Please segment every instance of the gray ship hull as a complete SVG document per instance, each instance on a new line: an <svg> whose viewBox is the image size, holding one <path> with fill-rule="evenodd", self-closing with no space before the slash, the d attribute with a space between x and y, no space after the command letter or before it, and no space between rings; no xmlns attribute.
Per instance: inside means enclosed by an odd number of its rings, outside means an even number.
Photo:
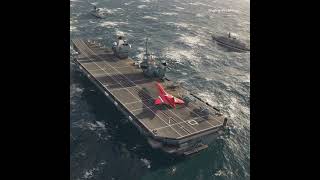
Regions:
<svg viewBox="0 0 320 180"><path fill-rule="evenodd" d="M245 43L240 42L239 40L235 41L230 40L228 37L218 36L213 36L212 34L212 39L218 43L219 44L229 49L240 52L246 52L250 51L250 50Z"/></svg>

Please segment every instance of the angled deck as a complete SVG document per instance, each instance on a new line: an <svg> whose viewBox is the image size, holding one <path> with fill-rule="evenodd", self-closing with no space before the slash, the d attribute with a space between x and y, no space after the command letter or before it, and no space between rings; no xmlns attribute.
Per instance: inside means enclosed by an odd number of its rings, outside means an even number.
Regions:
<svg viewBox="0 0 320 180"><path fill-rule="evenodd" d="M191 102L187 105L180 105L175 109L165 106L154 106L153 101L158 95L154 80L145 77L140 69L133 65L133 61L130 59L119 59L114 57L111 49L103 48L95 43L78 39L71 40L80 53L77 60L80 65L89 73L106 89L129 111L133 114L140 123L154 136L173 139L179 139L198 134L202 132L215 129L222 126L223 122L223 116L202 115L198 108L201 107L208 106L201 101ZM179 89L172 93L175 95L183 94L183 89Z"/></svg>

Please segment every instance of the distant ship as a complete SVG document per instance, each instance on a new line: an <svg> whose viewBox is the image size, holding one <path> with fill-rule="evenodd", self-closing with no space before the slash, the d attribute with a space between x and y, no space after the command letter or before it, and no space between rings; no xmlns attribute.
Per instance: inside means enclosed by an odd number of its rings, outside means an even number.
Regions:
<svg viewBox="0 0 320 180"><path fill-rule="evenodd" d="M240 41L240 39L234 34L229 32L227 36L218 36L212 35L212 39L218 43L220 45L233 51L243 52L250 51L249 47L244 43Z"/></svg>
<svg viewBox="0 0 320 180"><path fill-rule="evenodd" d="M106 17L107 15L107 13L106 12L102 12L100 8L98 8L95 6L93 6L93 10L90 11L90 14L97 18L101 18L102 19Z"/></svg>

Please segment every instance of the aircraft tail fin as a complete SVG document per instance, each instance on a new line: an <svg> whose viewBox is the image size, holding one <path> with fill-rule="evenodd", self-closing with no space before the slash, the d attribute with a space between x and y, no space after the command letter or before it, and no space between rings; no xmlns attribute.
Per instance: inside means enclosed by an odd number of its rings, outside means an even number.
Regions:
<svg viewBox="0 0 320 180"><path fill-rule="evenodd" d="M160 83L157 82L156 84L158 89L161 95L162 94L166 94L166 93L163 87Z"/></svg>

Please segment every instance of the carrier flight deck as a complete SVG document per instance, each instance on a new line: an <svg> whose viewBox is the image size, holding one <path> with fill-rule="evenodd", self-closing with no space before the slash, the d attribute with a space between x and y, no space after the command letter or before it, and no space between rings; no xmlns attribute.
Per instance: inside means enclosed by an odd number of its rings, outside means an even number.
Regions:
<svg viewBox="0 0 320 180"><path fill-rule="evenodd" d="M93 40L73 39L72 42L74 49L78 52L74 59L74 61L81 71L87 75L88 77L125 116L135 125L142 134L146 136L149 143L153 148L159 148L169 153L188 155L199 151L206 148L212 139L224 134L226 129L227 119L220 112L220 111L189 92L184 88L180 86L172 86L173 82L166 78L163 79L146 77L141 68L135 64L133 60L128 57L122 58L115 56L111 48L107 48L101 44ZM178 105L174 108L163 105L159 106L154 104L154 100L160 95L156 86L156 82L160 82L167 92L178 98L184 98L189 97L191 100L184 104Z"/></svg>

